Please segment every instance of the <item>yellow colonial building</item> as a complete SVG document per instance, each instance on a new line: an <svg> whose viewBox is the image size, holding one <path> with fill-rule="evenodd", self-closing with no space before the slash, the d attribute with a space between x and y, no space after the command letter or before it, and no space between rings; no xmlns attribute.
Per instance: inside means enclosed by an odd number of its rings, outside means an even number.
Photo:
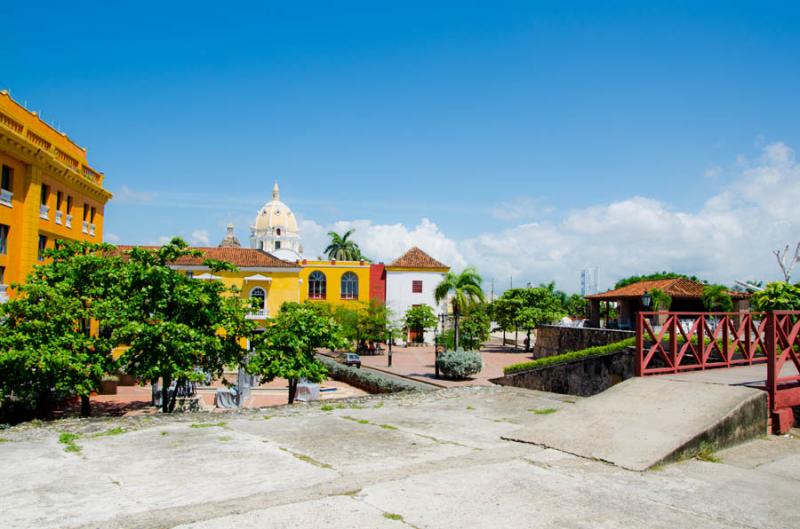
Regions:
<svg viewBox="0 0 800 529"><path fill-rule="evenodd" d="M112 194L103 188L103 174L90 167L85 149L79 146L11 98L7 91L0 91L0 167L2 179L0 183L0 298L5 299L7 285L13 282L23 282L35 264L42 261L42 250L52 247L57 239L102 242L104 209Z"/></svg>
<svg viewBox="0 0 800 529"><path fill-rule="evenodd" d="M370 302L370 263L363 261L340 261L330 260L326 261L316 260L303 260L298 262L301 266L300 276L301 280L301 300L324 301L334 306L343 305L354 305L360 302Z"/></svg>

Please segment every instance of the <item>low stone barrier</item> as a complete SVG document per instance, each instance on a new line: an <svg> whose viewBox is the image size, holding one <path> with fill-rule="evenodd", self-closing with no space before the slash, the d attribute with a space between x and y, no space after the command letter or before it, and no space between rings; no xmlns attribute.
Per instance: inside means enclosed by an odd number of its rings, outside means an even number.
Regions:
<svg viewBox="0 0 800 529"><path fill-rule="evenodd" d="M343 382L372 394L383 393L394 393L404 391L422 391L436 389L429 385L386 375L373 371L346 366L325 355L318 354L317 358L328 368L330 378Z"/></svg>
<svg viewBox="0 0 800 529"><path fill-rule="evenodd" d="M635 347L625 347L624 348L604 354L571 360L510 374L490 380L495 384L579 396L589 396L599 393L620 382L634 376Z"/></svg>
<svg viewBox="0 0 800 529"><path fill-rule="evenodd" d="M555 326L541 326L536 328L536 338L533 350L533 358L539 358L557 355L564 353L617 342L635 336L634 332L621 330L577 327Z"/></svg>

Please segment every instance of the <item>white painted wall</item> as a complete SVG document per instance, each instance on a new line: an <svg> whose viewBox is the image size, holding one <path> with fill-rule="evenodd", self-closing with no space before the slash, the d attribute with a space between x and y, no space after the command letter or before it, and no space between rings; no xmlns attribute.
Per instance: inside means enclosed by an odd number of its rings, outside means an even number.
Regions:
<svg viewBox="0 0 800 529"><path fill-rule="evenodd" d="M392 312L392 319L398 326L402 324L406 311L414 305L426 304L433 308L437 315L442 312L442 308L436 305L434 297L434 291L436 287L442 280L445 274L441 272L399 271L386 270L386 295L387 305ZM413 280L422 280L422 293L412 293L412 284ZM434 343L434 333L431 329L425 333L425 343Z"/></svg>

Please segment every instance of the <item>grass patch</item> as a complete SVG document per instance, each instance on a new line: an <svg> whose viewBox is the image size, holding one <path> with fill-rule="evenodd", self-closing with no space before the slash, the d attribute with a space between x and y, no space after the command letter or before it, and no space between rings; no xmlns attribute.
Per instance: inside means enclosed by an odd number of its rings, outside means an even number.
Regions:
<svg viewBox="0 0 800 529"><path fill-rule="evenodd" d="M92 437L99 437L114 436L122 434L128 431L122 427L114 427L112 429L92 435Z"/></svg>
<svg viewBox="0 0 800 529"><path fill-rule="evenodd" d="M161 436L165 436L169 434L169 432L165 431L161 431L160 434Z"/></svg>
<svg viewBox="0 0 800 529"><path fill-rule="evenodd" d="M374 409L378 409L383 407L384 406L384 402L379 402L373 406Z"/></svg>
<svg viewBox="0 0 800 529"><path fill-rule="evenodd" d="M10 440L2 437L0 437L0 444L4 443L11 442Z"/></svg>
<svg viewBox="0 0 800 529"><path fill-rule="evenodd" d="M76 442L80 437L80 435L75 433L69 432L63 432L59 435L58 442L65 445L64 450L67 452L71 452L76 453L81 451L81 447L76 444Z"/></svg>
<svg viewBox="0 0 800 529"><path fill-rule="evenodd" d="M208 428L215 427L224 428L226 425L226 423L221 421L222 422L212 423L192 423L189 428Z"/></svg>
<svg viewBox="0 0 800 529"><path fill-rule="evenodd" d="M552 408L537 408L535 409L529 409L528 411L535 414L540 415L545 415L554 413L559 410Z"/></svg>
<svg viewBox="0 0 800 529"><path fill-rule="evenodd" d="M290 454L297 459L306 463L311 464L320 468L329 469L333 468L331 465L318 461L311 457L307 455L294 452L284 447L280 447L280 451L281 450Z"/></svg>
<svg viewBox="0 0 800 529"><path fill-rule="evenodd" d="M720 463L723 461L715 454L715 450L712 444L704 441L705 442L701 442L699 449L696 455L696 458L702 461L714 463Z"/></svg>
<svg viewBox="0 0 800 529"><path fill-rule="evenodd" d="M397 521L404 521L403 517L399 514L394 513L384 512L383 515L384 518Z"/></svg>
<svg viewBox="0 0 800 529"><path fill-rule="evenodd" d="M264 415L266 416L263 416L263 420L269 420L274 417L269 415L268 415Z"/></svg>
<svg viewBox="0 0 800 529"><path fill-rule="evenodd" d="M343 416L343 418L361 424L369 424L369 421L365 419L360 419L350 416Z"/></svg>
<svg viewBox="0 0 800 529"><path fill-rule="evenodd" d="M508 375L520 372L549 366L564 363L575 360L612 353L633 345L635 344L635 337L623 340L602 346L597 346L553 356L546 357L531 361L523 362L509 365L504 368L504 374Z"/></svg>
<svg viewBox="0 0 800 529"><path fill-rule="evenodd" d="M392 425L386 424L382 424L378 425L380 428L388 430L397 430L398 428Z"/></svg>
<svg viewBox="0 0 800 529"><path fill-rule="evenodd" d="M229 442L233 440L233 437L231 436L220 436L218 439L219 441L224 442Z"/></svg>
<svg viewBox="0 0 800 529"><path fill-rule="evenodd" d="M360 488L352 490L348 491L347 491L340 494L342 496L346 496L353 497L360 493L363 490Z"/></svg>
<svg viewBox="0 0 800 529"><path fill-rule="evenodd" d="M476 409L472 406L466 406L466 410L471 411Z"/></svg>
<svg viewBox="0 0 800 529"><path fill-rule="evenodd" d="M319 408L323 411L327 411L326 412L332 411L335 409L332 405L326 404L327 405L323 405Z"/></svg>

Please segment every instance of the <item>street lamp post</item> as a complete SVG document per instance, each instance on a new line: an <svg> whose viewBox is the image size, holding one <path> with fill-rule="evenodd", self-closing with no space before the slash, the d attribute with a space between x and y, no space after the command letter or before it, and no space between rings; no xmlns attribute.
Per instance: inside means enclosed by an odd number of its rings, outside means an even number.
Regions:
<svg viewBox="0 0 800 529"><path fill-rule="evenodd" d="M388 367L392 367L392 333L390 329L387 329L388 339L387 337L388 357Z"/></svg>

